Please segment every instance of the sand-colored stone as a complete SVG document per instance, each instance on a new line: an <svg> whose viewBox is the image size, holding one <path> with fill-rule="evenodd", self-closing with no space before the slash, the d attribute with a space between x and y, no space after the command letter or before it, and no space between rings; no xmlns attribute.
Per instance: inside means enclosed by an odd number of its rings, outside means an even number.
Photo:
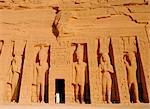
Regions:
<svg viewBox="0 0 150 109"><path fill-rule="evenodd" d="M56 95L60 102L60 103L69 104L80 103L100 105L98 104L111 103L115 104L118 103L122 104L129 103L150 103L150 31L150 0L0 0L0 79L0 104L15 102L19 104L28 104L39 103L56 104ZM133 89L134 94L129 91L132 89L131 84L135 86ZM132 52L135 54L131 56ZM105 62L105 55L107 61ZM134 99L131 98L134 95Z"/></svg>
<svg viewBox="0 0 150 109"><path fill-rule="evenodd" d="M128 52L126 56L125 54L124 61L126 68L127 72L128 86L130 91L130 95L131 97L131 92L133 89L133 93L134 92L132 96L134 95L134 99L130 102L134 102L139 103L138 87L136 75L137 68L137 64L135 54L134 52L129 52L129 54Z"/></svg>
<svg viewBox="0 0 150 109"><path fill-rule="evenodd" d="M80 103L80 102L83 103L84 101L84 91L85 77L86 68L87 66L85 62L83 62L83 52L84 54L83 49L84 49L83 47L85 46L78 44L76 52L77 56L77 62L74 62L73 67L73 80L72 84L74 85L74 92L75 98L75 102ZM80 93L80 98L79 96Z"/></svg>

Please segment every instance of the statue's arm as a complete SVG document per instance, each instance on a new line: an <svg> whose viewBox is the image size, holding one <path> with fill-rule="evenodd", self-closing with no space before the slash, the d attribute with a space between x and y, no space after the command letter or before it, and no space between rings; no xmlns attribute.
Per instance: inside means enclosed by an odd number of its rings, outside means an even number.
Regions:
<svg viewBox="0 0 150 109"><path fill-rule="evenodd" d="M108 70L109 70L110 73L114 73L114 70L112 65L110 65Z"/></svg>
<svg viewBox="0 0 150 109"><path fill-rule="evenodd" d="M99 73L102 73L102 65L100 64L97 69L98 74Z"/></svg>
<svg viewBox="0 0 150 109"><path fill-rule="evenodd" d="M125 60L124 59L125 67L126 65L127 69L131 67L130 66L129 63Z"/></svg>
<svg viewBox="0 0 150 109"><path fill-rule="evenodd" d="M32 84L35 85L36 85L37 75L38 71L37 73L37 65L35 63L33 66L33 79Z"/></svg>
<svg viewBox="0 0 150 109"><path fill-rule="evenodd" d="M76 67L75 63L73 63L72 72L72 83L75 84L75 80L76 72L75 66Z"/></svg>
<svg viewBox="0 0 150 109"><path fill-rule="evenodd" d="M10 65L9 70L8 69L9 75L8 82L6 83L11 84L12 76L13 76L12 73L12 65Z"/></svg>

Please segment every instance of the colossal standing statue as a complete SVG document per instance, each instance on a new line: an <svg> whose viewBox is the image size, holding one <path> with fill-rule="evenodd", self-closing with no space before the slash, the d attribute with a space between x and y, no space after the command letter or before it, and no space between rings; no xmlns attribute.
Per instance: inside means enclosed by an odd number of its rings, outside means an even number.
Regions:
<svg viewBox="0 0 150 109"><path fill-rule="evenodd" d="M41 96L41 103L44 103L44 99L45 87L45 75L49 68L48 66L47 59L47 52L42 44L40 51L39 52L39 63L38 61L36 68L37 66L37 85L38 89L37 87L38 97L38 102L40 102L40 94Z"/></svg>
<svg viewBox="0 0 150 109"><path fill-rule="evenodd" d="M124 62L126 67L127 73L127 77L129 90L131 93L133 87L133 89L134 95L135 95L134 98L133 102L139 103L137 102L139 102L138 97L138 87L136 75L137 66L136 61L135 53L133 52L128 52L130 53L126 53L128 54L124 56ZM133 96L133 95L130 94L130 96Z"/></svg>
<svg viewBox="0 0 150 109"><path fill-rule="evenodd" d="M102 94L104 103L107 103L105 102L110 103L111 103L111 90L112 84L111 73L114 73L113 67L110 62L109 55L106 53L102 53L102 55L100 61L99 69L102 74Z"/></svg>
<svg viewBox="0 0 150 109"><path fill-rule="evenodd" d="M21 63L19 63L21 59L20 58L19 56L15 56L15 58L14 56L11 62L11 65L9 71L9 79L7 83L10 85L11 85L11 97L8 98L10 98L12 102L17 102L17 97L19 88L18 84L20 76L21 70Z"/></svg>
<svg viewBox="0 0 150 109"><path fill-rule="evenodd" d="M88 65L84 62L83 61L83 52L80 51L83 51L79 49L82 49L81 45L78 45L77 52L77 62L74 62L73 67L73 75L74 75L73 79L73 83L72 83L75 87L74 91L75 89L75 101L78 103L84 103L84 91L85 77L85 73L87 66ZM80 94L80 98L79 97ZM80 93L79 92L80 90Z"/></svg>

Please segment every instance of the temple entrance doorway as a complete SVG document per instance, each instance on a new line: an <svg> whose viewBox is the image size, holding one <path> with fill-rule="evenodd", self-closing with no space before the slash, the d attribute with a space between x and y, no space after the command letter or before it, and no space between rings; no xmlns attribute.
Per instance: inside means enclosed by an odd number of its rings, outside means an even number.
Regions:
<svg viewBox="0 0 150 109"><path fill-rule="evenodd" d="M55 103L65 103L65 80L63 79L56 79L55 82L55 95L56 95L55 99Z"/></svg>

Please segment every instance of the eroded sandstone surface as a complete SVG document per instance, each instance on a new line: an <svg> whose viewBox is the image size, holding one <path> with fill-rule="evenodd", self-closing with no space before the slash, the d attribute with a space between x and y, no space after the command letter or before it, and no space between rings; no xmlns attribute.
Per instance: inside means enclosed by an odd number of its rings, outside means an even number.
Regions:
<svg viewBox="0 0 150 109"><path fill-rule="evenodd" d="M40 103L48 103L52 104L56 103L75 104L73 103L82 104L102 104L111 103L115 104L118 103L122 104L127 103L150 103L150 4L150 0L0 0L0 88L1 86L0 95L0 104L13 103L25 104Z"/></svg>

